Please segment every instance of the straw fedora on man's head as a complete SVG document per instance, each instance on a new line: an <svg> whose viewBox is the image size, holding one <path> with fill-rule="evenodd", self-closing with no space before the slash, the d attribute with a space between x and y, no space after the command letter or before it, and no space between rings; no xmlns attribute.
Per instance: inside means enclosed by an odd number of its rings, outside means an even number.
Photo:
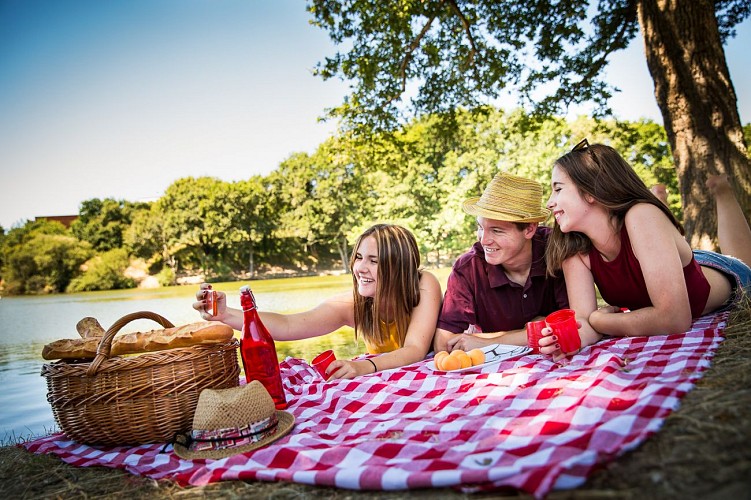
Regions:
<svg viewBox="0 0 751 500"><path fill-rule="evenodd" d="M177 455L186 459L202 458L219 459L260 448L286 435L294 425L294 417L291 413L276 409L273 400L263 385L257 380L243 386L226 389L204 389L200 394L193 420L193 428L191 433L177 436L174 445L174 450Z"/></svg>
<svg viewBox="0 0 751 500"><path fill-rule="evenodd" d="M545 221L549 216L551 212L542 206L542 187L539 182L502 172L496 175L485 189L481 197L470 198L464 202L462 208L467 214L481 216L490 219L503 221L528 223Z"/></svg>

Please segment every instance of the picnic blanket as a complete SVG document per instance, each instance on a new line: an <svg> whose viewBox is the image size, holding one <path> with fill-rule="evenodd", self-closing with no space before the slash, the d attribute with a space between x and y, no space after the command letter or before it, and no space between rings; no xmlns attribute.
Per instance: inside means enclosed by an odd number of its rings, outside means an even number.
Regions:
<svg viewBox="0 0 751 500"><path fill-rule="evenodd" d="M219 460L183 460L159 443L132 447L101 448L78 444L57 433L22 444L33 453L52 453L74 466L107 466L156 479L171 479L183 485L201 485L224 480L285 481L358 490L390 490L451 487L467 492L513 487L541 497L553 489L572 489L584 483L590 472L638 445L655 432L706 369L721 339L728 313L698 319L686 334L635 338L607 338L558 364L543 355L525 355L468 373L432 372L427 360L413 365L347 380L325 382L305 360L288 358L280 364L290 410L297 420L292 433L264 448Z"/></svg>

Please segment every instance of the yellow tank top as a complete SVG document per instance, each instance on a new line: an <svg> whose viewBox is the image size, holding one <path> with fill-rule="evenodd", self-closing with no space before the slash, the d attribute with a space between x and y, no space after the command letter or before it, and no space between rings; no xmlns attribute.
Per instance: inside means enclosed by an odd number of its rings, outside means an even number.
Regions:
<svg viewBox="0 0 751 500"><path fill-rule="evenodd" d="M392 323L387 325L381 321L382 326L386 328L388 333L388 337L384 344L380 345L372 344L366 339L364 339L366 349L368 354L379 354L391 352L402 347L397 332L396 323Z"/></svg>

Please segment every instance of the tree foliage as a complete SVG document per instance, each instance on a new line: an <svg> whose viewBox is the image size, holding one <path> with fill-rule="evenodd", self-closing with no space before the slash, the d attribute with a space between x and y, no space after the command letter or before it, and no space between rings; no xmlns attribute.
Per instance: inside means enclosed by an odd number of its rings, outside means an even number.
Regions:
<svg viewBox="0 0 751 500"><path fill-rule="evenodd" d="M680 193L688 238L694 246L710 247L715 228L714 213L703 183L710 173L729 173L742 207L751 214L751 173L732 84L721 45L734 34L734 26L750 16L751 4L748 0L695 0L684 2L667 2L659 0L603 0L594 4L564 0L536 0L524 2L488 2L476 0L438 0L386 2L371 0L310 0L307 7L316 23L342 48L319 64L316 73L325 79L338 77L351 83L352 92L331 114L342 117L355 131L392 130L416 117L438 114L454 126L459 108L474 109L509 92L520 96L520 103L541 116L550 116L577 104L593 103L595 116L609 115L608 101L616 89L602 79L612 53L625 48L640 30L644 37L646 57L678 177L675 192Z"/></svg>
<svg viewBox="0 0 751 500"><path fill-rule="evenodd" d="M312 153L294 153L270 174L233 182L207 177L177 179L156 202L130 209L128 226L119 219L117 231L95 232L95 221L131 206L126 202L90 200L82 204L83 220L76 228L82 236L121 234L122 246L107 250L97 250L57 222L35 221L9 231L0 242L6 293L40 293L132 287L134 282L122 276L130 258L144 259L163 283L173 283L179 274L203 272L208 280L252 277L257 272L274 272L282 267L311 272L345 267L356 237L367 227L378 222L401 223L415 234L426 265L448 265L475 240L475 222L461 210L462 201L480 194L493 176L501 170L539 180L549 196L551 165L575 138L586 136L592 141L608 141L625 155L648 185L660 181L669 187L674 212L680 217L675 176L664 128L649 121L620 122L583 117L570 121L552 118L537 123L522 111L484 107L457 111L453 134L446 134L444 121L436 115L419 118L389 134L373 134L368 140L346 131L328 139ZM104 237L95 241L115 241Z"/></svg>
<svg viewBox="0 0 751 500"><path fill-rule="evenodd" d="M610 53L626 47L638 30L635 3L627 1L602 2L589 30L584 24L587 3L569 1L493 2L448 0L385 2L373 0L313 0L309 6L315 24L327 31L334 42L348 49L326 58L316 72L325 79L337 76L356 83L351 96L337 111L351 122L390 129L403 117L455 111L458 107L473 108L512 90L518 92L524 101L536 104L539 111L549 114L560 110L567 105L594 101L604 108L613 90L600 76ZM539 87L553 83L550 94L541 98L535 92ZM405 107L402 98L410 93L410 105Z"/></svg>
<svg viewBox="0 0 751 500"><path fill-rule="evenodd" d="M102 199L94 198L82 202L79 212L79 217L71 226L72 234L81 240L89 242L96 251L105 251L122 247L124 242L123 234L131 224L133 216L137 211L146 209L148 205L144 203L133 203L123 200L117 200L110 198Z"/></svg>
<svg viewBox="0 0 751 500"><path fill-rule="evenodd" d="M69 234L65 227L58 222L34 221L20 227L12 229L2 241L4 258L3 278L5 292L12 294L39 293L52 293L65 291L70 282L80 271L80 266L93 254L90 244L78 240Z"/></svg>
<svg viewBox="0 0 751 500"><path fill-rule="evenodd" d="M206 177L194 178L189 177L178 180L170 186L158 201L158 210L163 216L164 231L169 254L189 265L199 263L206 274L211 266L215 265L224 241L225 234L231 230L231 218L225 217L231 203L226 183L216 178Z"/></svg>
<svg viewBox="0 0 751 500"><path fill-rule="evenodd" d="M66 291L74 292L132 288L136 285L133 279L125 276L124 273L129 264L129 259L128 252L123 248L116 248L105 252L92 258L85 264L87 268L85 272L73 279L67 287Z"/></svg>
<svg viewBox="0 0 751 500"><path fill-rule="evenodd" d="M270 182L259 176L254 176L248 179L226 185L227 191L224 197L226 201L223 214L227 221L228 226L218 253L225 267L232 269L243 269L251 276L255 276L257 272L256 265L257 260L267 258L271 252L273 236L279 222L275 218L275 212Z"/></svg>

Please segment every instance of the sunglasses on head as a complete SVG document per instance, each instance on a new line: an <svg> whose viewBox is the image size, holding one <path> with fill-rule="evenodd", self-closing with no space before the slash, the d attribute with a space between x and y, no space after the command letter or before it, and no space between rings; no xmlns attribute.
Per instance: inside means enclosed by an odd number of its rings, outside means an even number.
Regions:
<svg viewBox="0 0 751 500"><path fill-rule="evenodd" d="M585 138L579 142L572 148L571 152L574 152L584 150L589 148L588 140Z"/></svg>
<svg viewBox="0 0 751 500"><path fill-rule="evenodd" d="M599 170L603 170L595 154L589 146L588 140L585 138L579 142L572 148L571 152L583 151L587 151L592 159Z"/></svg>

